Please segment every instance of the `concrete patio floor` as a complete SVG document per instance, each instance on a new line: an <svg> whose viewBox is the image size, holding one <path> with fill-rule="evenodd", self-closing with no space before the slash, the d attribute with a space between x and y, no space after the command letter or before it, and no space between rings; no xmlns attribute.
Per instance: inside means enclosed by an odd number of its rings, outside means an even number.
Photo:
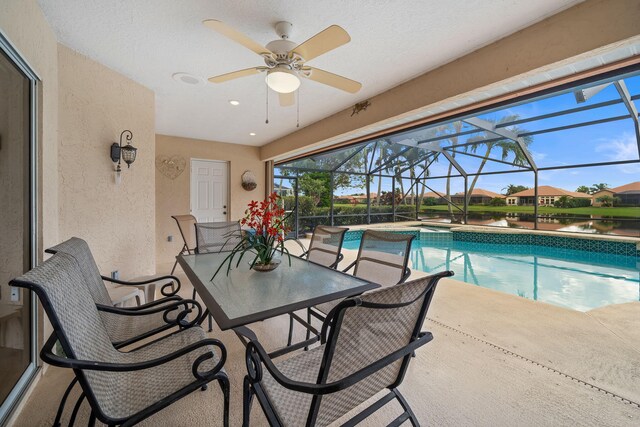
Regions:
<svg viewBox="0 0 640 427"><path fill-rule="evenodd" d="M637 426L640 419L640 302L605 307L585 313L565 309L449 279L441 281L423 329L433 332L435 339L418 352L400 389L412 406L423 425L451 426L552 425ZM203 392L196 392L143 422L144 426L200 426L221 425L222 401L218 387L214 386ZM52 423L59 399L72 376L70 371L49 367L28 400L15 426L48 426ZM244 348L232 331L221 332L215 325L211 336L221 339L227 347L229 355L226 367L232 384L231 425L240 425L242 413L242 380L245 373ZM288 319L282 316L250 326L268 349L285 344ZM393 402L365 421L365 425L382 426L394 419L402 411ZM254 402L251 420L255 426L267 425L259 405ZM86 423L88 411L86 403L80 411L79 426ZM188 298L192 289L183 273L178 275L187 283L181 293ZM346 251L344 265L355 255L355 251ZM63 420L68 420L72 408L68 407ZM297 337L302 338L302 329L297 329ZM159 272L166 272L170 267L164 266Z"/></svg>

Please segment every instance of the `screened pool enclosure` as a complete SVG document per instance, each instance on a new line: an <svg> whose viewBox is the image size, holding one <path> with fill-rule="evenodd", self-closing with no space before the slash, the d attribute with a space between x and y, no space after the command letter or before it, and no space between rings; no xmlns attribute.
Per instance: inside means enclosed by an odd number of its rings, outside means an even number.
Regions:
<svg viewBox="0 0 640 427"><path fill-rule="evenodd" d="M568 87L564 87L436 123L430 123L331 150L277 163L274 170L274 189L282 195L287 209L292 210L292 226L297 233L310 231L317 224L347 225L420 220L428 219L436 222L638 236L640 231L640 131L638 114L640 95L640 72L627 69L616 75L607 75Z"/></svg>

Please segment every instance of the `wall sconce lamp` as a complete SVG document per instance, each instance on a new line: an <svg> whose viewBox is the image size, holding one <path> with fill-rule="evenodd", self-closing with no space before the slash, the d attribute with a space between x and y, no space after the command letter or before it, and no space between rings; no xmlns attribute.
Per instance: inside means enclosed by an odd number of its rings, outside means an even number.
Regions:
<svg viewBox="0 0 640 427"><path fill-rule="evenodd" d="M110 155L112 162L117 163L117 166L115 170L116 176L116 182L118 185L121 181L121 160L124 160L127 164L128 169L136 159L137 149L130 144L133 137L131 130L126 130L121 133L119 143L114 142L110 148ZM122 147L123 136L125 136L127 144Z"/></svg>

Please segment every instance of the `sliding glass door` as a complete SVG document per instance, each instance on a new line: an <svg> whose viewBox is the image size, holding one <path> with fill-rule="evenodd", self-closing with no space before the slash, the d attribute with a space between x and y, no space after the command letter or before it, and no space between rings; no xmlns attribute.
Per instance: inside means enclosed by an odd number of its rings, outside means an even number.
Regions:
<svg viewBox="0 0 640 427"><path fill-rule="evenodd" d="M17 402L36 369L35 358L35 305L30 292L9 286L7 282L29 269L35 263L35 182L34 178L35 154L34 125L35 89L36 79L0 34L0 425Z"/></svg>

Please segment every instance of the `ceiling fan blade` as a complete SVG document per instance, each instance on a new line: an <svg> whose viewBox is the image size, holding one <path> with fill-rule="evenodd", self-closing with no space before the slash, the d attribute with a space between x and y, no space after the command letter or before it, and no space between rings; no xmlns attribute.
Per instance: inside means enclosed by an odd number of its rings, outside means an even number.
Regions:
<svg viewBox="0 0 640 427"><path fill-rule="evenodd" d="M265 47L254 41L245 35L226 24L220 21L211 19L203 21L204 25L213 30L240 44L256 53L261 55L273 53Z"/></svg>
<svg viewBox="0 0 640 427"><path fill-rule="evenodd" d="M267 67L254 67L252 68L244 69L212 77L207 80L212 83L222 83L231 80L251 75L260 73L260 72Z"/></svg>
<svg viewBox="0 0 640 427"><path fill-rule="evenodd" d="M347 43L351 40L350 36L344 29L336 25L332 25L294 48L291 52L300 55L306 62L323 54Z"/></svg>
<svg viewBox="0 0 640 427"><path fill-rule="evenodd" d="M286 93L279 93L279 100L280 106L285 107L291 106L295 104L295 90L294 92Z"/></svg>
<svg viewBox="0 0 640 427"><path fill-rule="evenodd" d="M304 67L303 71L311 70L311 74L307 78L336 88L351 93L356 93L362 88L362 84L356 81L317 68L309 67ZM304 72L300 74L304 76Z"/></svg>

